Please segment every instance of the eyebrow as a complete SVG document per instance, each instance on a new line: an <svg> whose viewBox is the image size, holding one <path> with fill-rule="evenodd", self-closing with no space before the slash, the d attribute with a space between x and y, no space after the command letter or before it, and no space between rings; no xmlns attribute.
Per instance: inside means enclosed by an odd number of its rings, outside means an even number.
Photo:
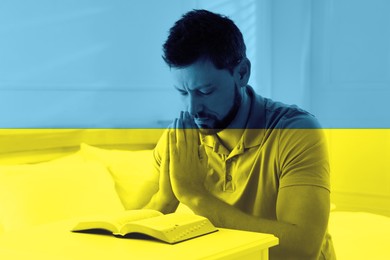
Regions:
<svg viewBox="0 0 390 260"><path fill-rule="evenodd" d="M206 84L195 87L195 89L189 91L192 91L200 89L213 87L213 84L211 83L207 83L209 84ZM187 89L183 89L178 87L179 86L174 85L174 88L179 91L187 91Z"/></svg>

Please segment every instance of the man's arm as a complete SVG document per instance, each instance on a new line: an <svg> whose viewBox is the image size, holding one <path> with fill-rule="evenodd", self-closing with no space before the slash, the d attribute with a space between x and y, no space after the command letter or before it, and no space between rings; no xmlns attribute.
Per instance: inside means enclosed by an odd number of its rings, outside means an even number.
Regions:
<svg viewBox="0 0 390 260"><path fill-rule="evenodd" d="M180 201L190 207L195 213L206 217L210 219L214 225L220 227L266 233L270 233L279 238L279 246L271 249L271 256L279 259L316 259L320 250L327 225L329 212L329 191L323 188L314 186L290 186L280 190L277 203L277 220L270 220L257 217L247 214L216 198L206 191L201 194L189 196L183 196L179 198Z"/></svg>

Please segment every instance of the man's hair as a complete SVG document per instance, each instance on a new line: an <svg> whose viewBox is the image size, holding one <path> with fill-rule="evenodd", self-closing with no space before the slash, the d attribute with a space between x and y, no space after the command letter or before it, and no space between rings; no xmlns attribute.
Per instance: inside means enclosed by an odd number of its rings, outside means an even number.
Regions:
<svg viewBox="0 0 390 260"><path fill-rule="evenodd" d="M246 48L242 34L234 22L225 16L205 10L192 10L181 17L169 31L169 35L163 46L163 59L170 67L177 68L182 68L190 65L201 58L207 58L219 69L228 69L231 73L234 68L242 59L246 57Z"/></svg>

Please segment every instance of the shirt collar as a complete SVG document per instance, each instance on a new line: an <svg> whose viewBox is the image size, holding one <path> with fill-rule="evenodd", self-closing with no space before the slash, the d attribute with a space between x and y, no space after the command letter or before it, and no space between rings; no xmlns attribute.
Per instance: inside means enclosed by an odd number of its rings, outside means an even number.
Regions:
<svg viewBox="0 0 390 260"><path fill-rule="evenodd" d="M265 105L265 101L263 97L255 93L252 87L248 86L247 89L248 96L250 97L251 103L250 113L248 119L247 125L243 135L243 147L248 148L261 145L265 132L265 122L266 118Z"/></svg>

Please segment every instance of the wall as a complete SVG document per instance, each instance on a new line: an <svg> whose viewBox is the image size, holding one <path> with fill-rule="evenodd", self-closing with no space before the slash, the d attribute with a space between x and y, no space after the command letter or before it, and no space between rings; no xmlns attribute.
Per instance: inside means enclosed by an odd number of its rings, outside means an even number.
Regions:
<svg viewBox="0 0 390 260"><path fill-rule="evenodd" d="M1 0L0 5L0 83L0 128L125 128L166 127L178 113L182 107L172 86L169 70L161 58L162 52L161 47L167 36L168 30L183 13L194 8L205 8L225 14L232 18L244 32L253 68L251 83L255 88L260 88L257 83L259 71L257 68L258 22L256 18L257 5L265 1L246 0L236 1L187 1L175 0L163 1L155 0L135 1L73 0L63 1L41 0L34 1L12 0Z"/></svg>
<svg viewBox="0 0 390 260"><path fill-rule="evenodd" d="M271 97L276 100L289 104L295 104L303 108L310 110L310 87L310 74L311 28L312 24L311 17L311 0L297 0L293 1L279 0L269 1L271 6L271 26L270 49L272 57L271 67L272 79Z"/></svg>
<svg viewBox="0 0 390 260"><path fill-rule="evenodd" d="M312 10L312 20L311 91L311 111L318 116L324 126L331 129L329 133L332 168L332 198L338 209L370 211L390 216L390 112L390 43L389 19L390 2L385 0L335 0L330 1L313 1Z"/></svg>
<svg viewBox="0 0 390 260"><path fill-rule="evenodd" d="M158 122L171 117L177 110L178 104L173 102L175 94L171 88L169 72L161 57L161 46L166 38L168 29L187 7L182 0L170 0L168 5L163 1L150 0L138 1L69 0L65 1L40 0L34 1L10 0L1 0L0 5L0 82L0 127L32 128L95 127L123 127L158 126Z"/></svg>
<svg viewBox="0 0 390 260"><path fill-rule="evenodd" d="M390 166L389 162L390 154L390 129L333 129L328 131L330 144L331 172L332 196L332 200L336 205L336 210L366 211L390 216Z"/></svg>
<svg viewBox="0 0 390 260"><path fill-rule="evenodd" d="M390 2L385 0L329 0L325 1L307 0L269 0L270 16L270 61L272 86L270 95L273 99L296 104L308 110L316 116L327 131L330 146L332 186L332 199L339 210L361 210L390 215L390 170L389 166L390 154L390 39L389 23Z"/></svg>

